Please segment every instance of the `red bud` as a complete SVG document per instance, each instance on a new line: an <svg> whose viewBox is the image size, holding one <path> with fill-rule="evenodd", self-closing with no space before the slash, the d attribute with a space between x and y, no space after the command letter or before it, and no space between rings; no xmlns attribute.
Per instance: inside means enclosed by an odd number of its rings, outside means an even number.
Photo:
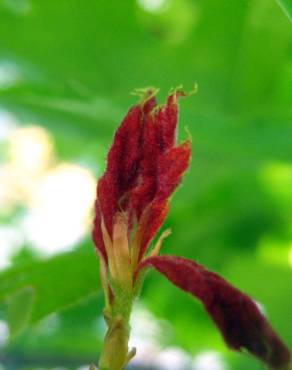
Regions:
<svg viewBox="0 0 292 370"><path fill-rule="evenodd" d="M137 229L140 234L134 239L140 242L135 244L137 258L141 259L152 239L164 221L168 210L168 199L179 184L182 176L189 164L190 154L190 143L186 142L175 147L175 135L177 123L177 115L178 111L177 100L183 93L177 91L168 97L166 105L156 109L156 100L152 90L145 91L145 95L141 102L130 109L117 131L107 157L107 166L105 172L98 182L97 190L96 213L94 224L93 237L96 247L104 256L106 261L106 256L100 224L102 219L111 238L112 236L114 215L118 212L127 212L129 234L137 222Z"/></svg>

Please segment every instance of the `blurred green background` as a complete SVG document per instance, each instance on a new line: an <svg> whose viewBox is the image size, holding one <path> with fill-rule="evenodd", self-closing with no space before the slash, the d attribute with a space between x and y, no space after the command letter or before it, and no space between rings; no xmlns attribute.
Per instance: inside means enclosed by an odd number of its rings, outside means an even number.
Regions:
<svg viewBox="0 0 292 370"><path fill-rule="evenodd" d="M88 364L97 361L105 328L101 315L103 304L98 275L98 265L90 238L90 230L96 178L102 173L105 155L115 129L128 108L138 100L129 93L138 87L155 86L160 88L159 101L163 102L170 88L183 84L190 91L196 81L199 86L199 93L181 101L179 137L183 138L191 132L193 153L191 166L172 202L172 207L164 228L171 227L173 233L164 243L163 252L192 258L219 273L256 299L271 322L291 349L292 342L292 36L288 0L280 4L273 0L83 0L0 0L0 303L0 369L88 369ZM171 285L152 271L148 276L141 299L133 314L133 344L138 346L138 355L131 368L166 370L260 370L264 366L249 356L230 353L200 304Z"/></svg>

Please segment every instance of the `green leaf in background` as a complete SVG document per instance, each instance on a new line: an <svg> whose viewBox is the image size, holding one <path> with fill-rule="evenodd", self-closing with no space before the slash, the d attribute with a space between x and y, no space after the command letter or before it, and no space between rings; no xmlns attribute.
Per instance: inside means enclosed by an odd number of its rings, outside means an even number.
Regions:
<svg viewBox="0 0 292 370"><path fill-rule="evenodd" d="M31 318L32 311L35 294L34 288L28 286L12 295L8 300L7 320L10 331L10 335L12 336L16 335L24 329L28 324Z"/></svg>
<svg viewBox="0 0 292 370"><path fill-rule="evenodd" d="M292 23L292 1L290 0L277 0L277 1L286 14Z"/></svg>
<svg viewBox="0 0 292 370"><path fill-rule="evenodd" d="M8 303L8 320L10 331L12 335L17 333L29 323L34 323L52 313L57 312L69 306L77 303L83 299L98 293L100 285L98 279L98 263L93 251L89 252L84 250L61 254L44 261L35 261L18 266L5 271L0 274L0 301L4 301Z"/></svg>

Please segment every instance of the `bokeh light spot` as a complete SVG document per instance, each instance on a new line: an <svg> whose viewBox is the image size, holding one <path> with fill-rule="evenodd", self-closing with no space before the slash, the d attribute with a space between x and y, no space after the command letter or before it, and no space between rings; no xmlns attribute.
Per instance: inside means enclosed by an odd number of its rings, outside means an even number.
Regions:
<svg viewBox="0 0 292 370"><path fill-rule="evenodd" d="M78 165L67 163L63 163L48 172L40 181L34 195L29 213L25 220L24 226L30 241L36 250L45 255L50 255L60 251L65 250L72 246L83 237L88 228L90 212L94 202L96 181L90 171Z"/></svg>
<svg viewBox="0 0 292 370"><path fill-rule="evenodd" d="M9 330L8 326L6 322L2 320L0 320L0 347L3 347L6 343L7 340L9 336Z"/></svg>
<svg viewBox="0 0 292 370"><path fill-rule="evenodd" d="M167 5L169 1L170 0L138 0L138 3L141 7L143 9L146 11L155 13L163 11Z"/></svg>
<svg viewBox="0 0 292 370"><path fill-rule="evenodd" d="M192 370L226 370L226 367L221 357L218 353L212 351L208 351L199 354L196 356L193 362Z"/></svg>
<svg viewBox="0 0 292 370"><path fill-rule="evenodd" d="M269 163L262 168L260 173L260 177L264 185L269 192L277 199L283 201L292 200L292 165L289 163L275 162L271 162L273 163Z"/></svg>
<svg viewBox="0 0 292 370"><path fill-rule="evenodd" d="M15 117L10 113L0 109L0 141L6 140L8 138L12 131L16 129L18 123Z"/></svg>
<svg viewBox="0 0 292 370"><path fill-rule="evenodd" d="M0 228L0 270L5 268L9 266L10 264L11 258L14 254L18 252L22 244L23 240L22 234L21 234L20 230L10 225L1 225Z"/></svg>
<svg viewBox="0 0 292 370"><path fill-rule="evenodd" d="M263 237L260 241L258 249L258 254L261 260L262 260L269 264L281 266L287 266L287 259L290 265L290 254L292 249L290 241L280 240L276 238L268 237Z"/></svg>
<svg viewBox="0 0 292 370"><path fill-rule="evenodd" d="M38 126L28 126L22 128L16 129L9 138L10 147L9 152L9 156L11 161L17 168L27 172L38 172L46 168L48 165L52 155L52 140L49 134L45 129Z"/></svg>
<svg viewBox="0 0 292 370"><path fill-rule="evenodd" d="M155 362L155 366L156 365L158 369L165 370L184 370L189 368L190 367L191 359L187 352L182 349L183 348L175 347L168 347L159 353Z"/></svg>
<svg viewBox="0 0 292 370"><path fill-rule="evenodd" d="M8 88L16 84L20 79L20 74L17 67L12 63L9 61L0 61L0 90L2 89L3 90Z"/></svg>

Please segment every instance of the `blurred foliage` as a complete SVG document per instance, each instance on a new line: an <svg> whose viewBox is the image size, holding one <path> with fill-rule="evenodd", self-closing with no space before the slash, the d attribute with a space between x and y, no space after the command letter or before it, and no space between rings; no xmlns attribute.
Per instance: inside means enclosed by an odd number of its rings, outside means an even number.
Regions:
<svg viewBox="0 0 292 370"><path fill-rule="evenodd" d="M291 1L287 0L280 0L278 1L280 5L291 21L292 21L292 5Z"/></svg>
<svg viewBox="0 0 292 370"><path fill-rule="evenodd" d="M93 252L83 251L78 250L70 253L60 254L50 259L43 261L32 261L18 265L4 272L0 276L1 281L0 294L0 299L6 299L8 302L8 321L10 325L12 335L16 333L26 325L37 321L48 315L75 303L93 294L97 294L99 289L97 264L95 260L95 256ZM18 322L22 317L27 322ZM78 280L78 276L83 277Z"/></svg>
<svg viewBox="0 0 292 370"><path fill-rule="evenodd" d="M292 348L292 256L292 144L292 32L290 20L274 0L169 0L157 2L157 8L149 8L150 1L64 0L39 1L33 0L0 0L0 105L17 116L24 125L33 122L46 127L53 136L59 160L80 161L90 167L95 174L99 173L114 130L130 105L137 100L129 94L137 87L156 86L161 89L161 100L173 86L183 85L190 90L196 80L199 86L198 94L182 101L181 105L179 137L186 137L185 126L192 136L193 157L191 168L174 198L165 227L171 226L173 233L164 244L164 252L190 257L218 272L262 303L266 313L287 344ZM72 369L97 359L104 327L96 321L101 312L102 302L99 295L98 266L90 243L86 240L83 247L44 261L20 259L9 269L0 273L0 298L9 303L2 306L0 317L9 319L12 333L21 332L12 338L0 354L0 359L8 369L65 366ZM172 324L172 333L164 339L164 345L179 345L193 354L208 350L217 350L223 354L229 369L262 369L254 359L228 352L219 335L199 304L179 292L153 272L146 281L142 301L157 317L166 319ZM291 17L291 1L279 0Z"/></svg>

